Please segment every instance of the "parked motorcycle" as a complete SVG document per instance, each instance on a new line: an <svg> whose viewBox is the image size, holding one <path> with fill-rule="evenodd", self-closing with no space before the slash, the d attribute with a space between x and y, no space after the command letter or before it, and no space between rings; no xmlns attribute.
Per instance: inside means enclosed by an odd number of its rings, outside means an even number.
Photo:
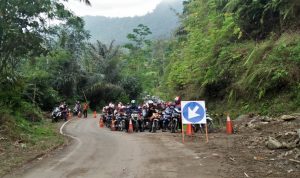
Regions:
<svg viewBox="0 0 300 178"><path fill-rule="evenodd" d="M206 114L206 120L208 131L209 132L213 132L214 128L213 120L207 112ZM193 124L192 127L194 132L197 133L199 130L201 133L205 133L206 128L204 127L206 127L205 124Z"/></svg>
<svg viewBox="0 0 300 178"><path fill-rule="evenodd" d="M81 110L77 107L76 106L72 109L74 110L72 111L74 116L78 116L81 112Z"/></svg>
<svg viewBox="0 0 300 178"><path fill-rule="evenodd" d="M115 117L117 118L116 123L116 129L119 131L124 131L125 129L125 120L127 116L123 114L121 114L123 115L119 114Z"/></svg>
<svg viewBox="0 0 300 178"><path fill-rule="evenodd" d="M107 128L111 128L112 119L113 115L112 114L108 114L106 118L106 120L105 124Z"/></svg>
<svg viewBox="0 0 300 178"><path fill-rule="evenodd" d="M181 116L181 110L178 108L174 108L173 110L171 119L170 124L171 133L176 133L178 131L178 127L180 122Z"/></svg>
<svg viewBox="0 0 300 178"><path fill-rule="evenodd" d="M157 111L157 113L153 113L153 117L151 123L151 127L150 131L154 133L158 130L160 129L159 124L161 116L161 113Z"/></svg>
<svg viewBox="0 0 300 178"><path fill-rule="evenodd" d="M140 130L141 130L141 118L138 111L133 111L131 114L131 118L133 126L134 131L137 132Z"/></svg>
<svg viewBox="0 0 300 178"><path fill-rule="evenodd" d="M51 116L52 118L52 122L58 122L60 118L61 120L62 118L62 113L59 107L55 107L53 111L52 112Z"/></svg>
<svg viewBox="0 0 300 178"><path fill-rule="evenodd" d="M172 111L171 108L167 107L165 110L165 111L162 112L161 123L162 132L164 132L168 130L166 129L170 129L169 124L171 120L172 115Z"/></svg>

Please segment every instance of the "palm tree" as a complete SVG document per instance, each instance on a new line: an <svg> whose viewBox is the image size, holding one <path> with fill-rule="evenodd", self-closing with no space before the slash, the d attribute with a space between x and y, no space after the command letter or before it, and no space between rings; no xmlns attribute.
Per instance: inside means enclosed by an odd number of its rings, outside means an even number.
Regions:
<svg viewBox="0 0 300 178"><path fill-rule="evenodd" d="M108 82L112 83L116 82L117 79L119 74L119 70L118 66L119 60L117 57L119 53L119 46L114 46L114 40L108 45L104 44L97 40L96 44L89 44L89 48L88 52L95 64L95 70L103 75L105 81Z"/></svg>

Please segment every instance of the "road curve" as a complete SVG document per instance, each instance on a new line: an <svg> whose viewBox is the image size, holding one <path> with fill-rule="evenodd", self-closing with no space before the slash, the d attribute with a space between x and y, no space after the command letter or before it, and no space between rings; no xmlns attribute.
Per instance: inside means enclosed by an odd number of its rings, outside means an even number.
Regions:
<svg viewBox="0 0 300 178"><path fill-rule="evenodd" d="M74 119L67 123L63 130L64 133L70 136L74 139L71 145L52 156L39 161L32 167L5 177L40 178L93 178L156 178L160 177L164 178L173 177L208 178L213 177L210 172L206 172L200 169L198 157L193 151L186 149L184 145L178 142L173 141L167 138L161 137L163 134L141 133L128 134L121 132L112 132L105 128L99 128L98 123L98 119L89 118L87 119Z"/></svg>

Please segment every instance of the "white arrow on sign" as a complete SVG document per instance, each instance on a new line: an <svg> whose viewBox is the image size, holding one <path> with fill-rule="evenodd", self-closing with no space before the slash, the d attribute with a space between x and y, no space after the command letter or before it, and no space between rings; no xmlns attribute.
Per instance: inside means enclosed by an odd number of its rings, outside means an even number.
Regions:
<svg viewBox="0 0 300 178"><path fill-rule="evenodd" d="M197 113L197 112L199 108L199 106L196 106L193 110L190 108L188 108L188 112L189 120L191 118L198 117L201 115Z"/></svg>

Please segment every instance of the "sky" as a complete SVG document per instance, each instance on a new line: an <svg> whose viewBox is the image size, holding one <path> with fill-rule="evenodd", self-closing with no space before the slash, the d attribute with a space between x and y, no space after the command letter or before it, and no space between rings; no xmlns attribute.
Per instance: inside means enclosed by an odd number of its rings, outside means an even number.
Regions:
<svg viewBox="0 0 300 178"><path fill-rule="evenodd" d="M68 2L64 3L67 7L77 15L80 16L84 16L88 15L93 16L119 17L125 17L142 16L148 13L153 11L158 4L163 1L174 1L172 0L90 0L90 1L92 5L91 7L79 2L79 0L69 0Z"/></svg>

